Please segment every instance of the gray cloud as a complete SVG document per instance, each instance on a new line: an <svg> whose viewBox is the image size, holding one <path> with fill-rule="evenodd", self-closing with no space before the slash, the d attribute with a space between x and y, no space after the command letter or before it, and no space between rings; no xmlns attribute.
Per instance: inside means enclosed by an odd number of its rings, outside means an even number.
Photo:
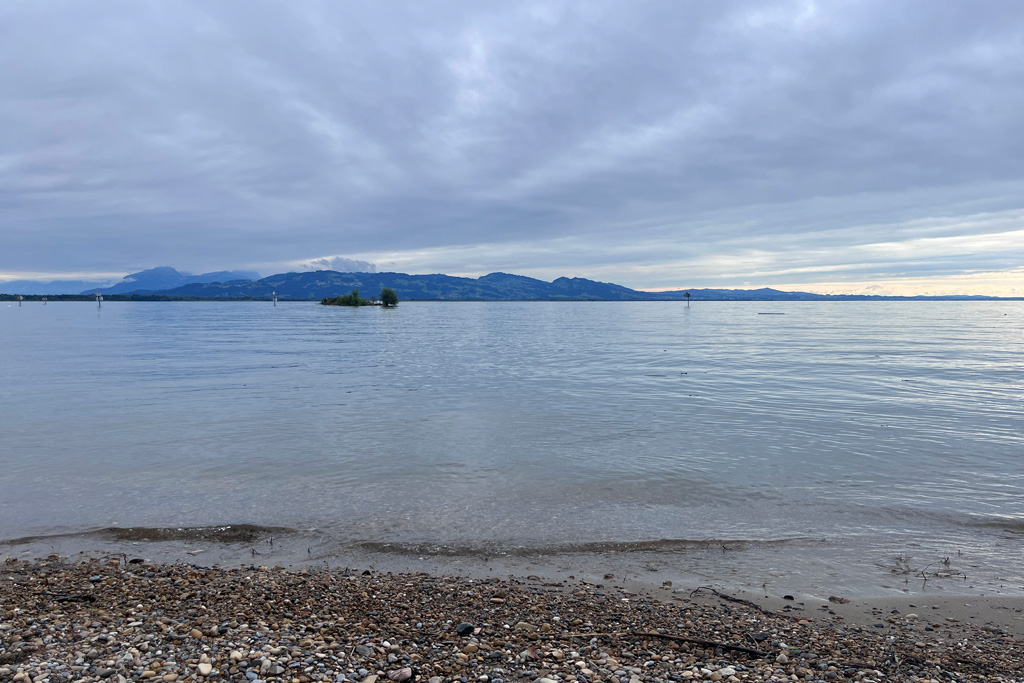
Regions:
<svg viewBox="0 0 1024 683"><path fill-rule="evenodd" d="M298 271L307 271L330 270L341 272L367 272L372 273L377 272L375 264L360 260L351 259L339 256L312 259L291 264L291 270Z"/></svg>
<svg viewBox="0 0 1024 683"><path fill-rule="evenodd" d="M1003 251L990 249L994 236L1019 230L1024 200L1024 6L1013 2L818 3L807 1L692 3L417 3L125 2L97 6L71 2L6 3L0 11L0 197L4 241L0 273L125 271L165 264L193 271L310 262L332 252L415 271L479 272L505 270L535 274L598 276L638 287L849 283L854 288L879 279L1003 271L1024 260L1021 242L1008 237ZM955 255L936 254L931 238L960 237Z"/></svg>

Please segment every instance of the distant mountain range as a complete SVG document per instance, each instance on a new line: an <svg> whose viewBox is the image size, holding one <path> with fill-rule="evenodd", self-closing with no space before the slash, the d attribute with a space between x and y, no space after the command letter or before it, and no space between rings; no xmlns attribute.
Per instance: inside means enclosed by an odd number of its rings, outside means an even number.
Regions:
<svg viewBox="0 0 1024 683"><path fill-rule="evenodd" d="M84 280L65 280L49 281L21 280L0 282L0 292L27 295L93 294L98 290L104 294L119 294L139 292L146 293L173 288L192 283L205 283L241 280L251 281L260 279L259 273L252 271L222 271L206 273L198 275L180 272L171 267L158 267L127 275L119 282L112 284L108 281Z"/></svg>
<svg viewBox="0 0 1024 683"><path fill-rule="evenodd" d="M750 290L736 289L698 289L652 292L634 290L620 285L581 278L561 277L551 282L514 274L493 273L477 278L455 277L441 274L415 275L400 273L343 273L334 270L273 275L256 281L200 284L191 284L160 292L169 297L227 299L236 298L269 299L275 291L279 299L315 300L343 295L357 288L362 296L376 296L384 286L394 289L401 300L498 301L545 300L556 301L685 301L687 291L693 300L831 300L896 298L858 295L825 295L801 292L789 292L768 288ZM993 297L937 297L947 299L984 299Z"/></svg>
<svg viewBox="0 0 1024 683"><path fill-rule="evenodd" d="M253 271L219 271L196 275L180 272L171 267L157 267L126 276L122 281L112 286L98 289L103 294L149 294L193 284L244 282L259 280L260 274ZM95 293L96 289L90 289L81 293L86 294Z"/></svg>
<svg viewBox="0 0 1024 683"><path fill-rule="evenodd" d="M559 278L551 282L514 274L493 273L477 278L456 277L441 274L419 275L387 273L321 271L279 274L260 279L257 273L242 271L224 271L199 275L186 274L169 267L160 267L129 275L115 285L98 289L103 294L136 298L210 299L270 299L275 293L280 300L314 300L346 294L357 288L364 297L376 296L384 286L394 289L401 300L498 301L676 301L685 300L687 291L693 300L809 301L820 300L937 299L995 299L981 296L897 297L862 295L826 295L802 292L787 292L769 288L753 289L698 289L652 292L635 290L619 285L580 278ZM0 291L10 294L58 294L63 292L18 290L9 283L0 283ZM84 290L82 294L92 295L96 290L94 286Z"/></svg>
<svg viewBox="0 0 1024 683"><path fill-rule="evenodd" d="M276 291L280 299L318 299L343 295L357 288L363 296L376 296L384 286L394 289L401 300L632 300L646 298L646 294L617 285L576 278L560 278L551 282L513 274L494 273L477 278L456 277L441 274L415 275L400 273L343 273L335 271L278 274L257 281L204 284L192 284L161 292L166 296L213 298L269 298Z"/></svg>

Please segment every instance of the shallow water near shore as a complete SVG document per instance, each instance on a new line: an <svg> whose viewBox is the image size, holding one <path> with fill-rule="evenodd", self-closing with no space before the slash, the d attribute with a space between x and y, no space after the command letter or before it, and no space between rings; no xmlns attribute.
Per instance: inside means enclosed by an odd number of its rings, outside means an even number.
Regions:
<svg viewBox="0 0 1024 683"><path fill-rule="evenodd" d="M833 594L872 595L910 591L1024 594L1024 306L1021 302L733 302L653 303L403 303L395 310L329 308L307 303L106 303L35 303L0 307L0 412L2 416L0 555L110 550L166 560L361 565L488 572L588 572Z"/></svg>

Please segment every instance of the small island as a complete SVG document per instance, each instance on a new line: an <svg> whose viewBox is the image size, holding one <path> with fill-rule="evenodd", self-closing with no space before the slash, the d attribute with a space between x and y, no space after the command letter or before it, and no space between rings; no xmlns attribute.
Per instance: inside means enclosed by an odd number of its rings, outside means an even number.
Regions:
<svg viewBox="0 0 1024 683"><path fill-rule="evenodd" d="M385 307L393 307L398 305L398 297L396 293L392 288L384 287L381 291L379 299L375 299L369 300L361 298L357 289L353 289L351 293L342 296L322 299L321 304L335 306L350 306L355 307L373 305L379 305Z"/></svg>

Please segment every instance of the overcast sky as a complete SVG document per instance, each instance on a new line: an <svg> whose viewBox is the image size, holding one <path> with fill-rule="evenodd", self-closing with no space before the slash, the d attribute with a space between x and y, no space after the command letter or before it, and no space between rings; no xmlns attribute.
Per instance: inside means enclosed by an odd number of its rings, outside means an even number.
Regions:
<svg viewBox="0 0 1024 683"><path fill-rule="evenodd" d="M580 276L642 288L761 287L839 292L1024 294L1024 1L916 1L500 2L190 2L6 0L0 8L0 279L114 276L162 264L191 272L252 268L265 275L332 263L334 257L369 260L381 271L478 275L498 270L541 277Z"/></svg>

